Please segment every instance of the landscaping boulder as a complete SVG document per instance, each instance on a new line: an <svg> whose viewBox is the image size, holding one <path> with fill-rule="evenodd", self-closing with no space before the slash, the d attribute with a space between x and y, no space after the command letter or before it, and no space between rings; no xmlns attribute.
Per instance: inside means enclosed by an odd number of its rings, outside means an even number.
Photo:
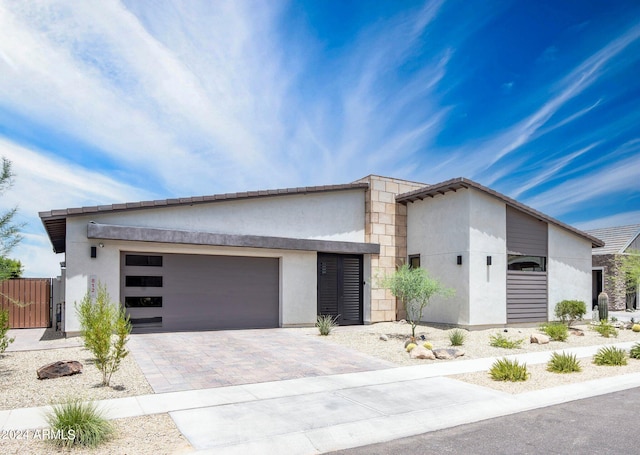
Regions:
<svg viewBox="0 0 640 455"><path fill-rule="evenodd" d="M584 332L582 330L578 329L576 329L572 328L571 330L570 328L570 334L576 336L584 336Z"/></svg>
<svg viewBox="0 0 640 455"><path fill-rule="evenodd" d="M418 345L410 351L410 358L415 359L424 359L435 360L436 358L435 354L430 350L424 347L425 346Z"/></svg>
<svg viewBox="0 0 640 455"><path fill-rule="evenodd" d="M381 334L379 338L380 340L384 341L388 341L388 339L387 335L383 334Z"/></svg>
<svg viewBox="0 0 640 455"><path fill-rule="evenodd" d="M546 335L542 334L539 334L535 333L530 336L530 343L544 344L548 344L550 341L550 337Z"/></svg>
<svg viewBox="0 0 640 455"><path fill-rule="evenodd" d="M463 356L465 355L465 352L459 349L450 348L450 349L442 348L433 350L435 357L442 360L447 360Z"/></svg>
<svg viewBox="0 0 640 455"><path fill-rule="evenodd" d="M77 361L71 361L68 360L64 361L59 361L51 363L39 368L37 371L37 375L38 379L50 379L77 374L82 372L83 367L81 363Z"/></svg>

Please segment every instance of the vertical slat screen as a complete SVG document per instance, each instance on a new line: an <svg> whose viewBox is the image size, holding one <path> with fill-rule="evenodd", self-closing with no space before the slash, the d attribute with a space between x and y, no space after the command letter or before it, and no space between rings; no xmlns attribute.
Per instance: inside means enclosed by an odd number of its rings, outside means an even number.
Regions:
<svg viewBox="0 0 640 455"><path fill-rule="evenodd" d="M8 310L9 314L9 324L10 328L45 328L50 326L50 310L51 280L38 278L26 278L22 279L11 279L0 282L0 307L4 310Z"/></svg>

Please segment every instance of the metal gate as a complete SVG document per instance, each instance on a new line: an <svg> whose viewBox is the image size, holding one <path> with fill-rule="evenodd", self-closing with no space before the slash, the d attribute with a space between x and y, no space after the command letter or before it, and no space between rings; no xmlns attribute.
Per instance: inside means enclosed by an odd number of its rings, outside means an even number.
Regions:
<svg viewBox="0 0 640 455"><path fill-rule="evenodd" d="M363 323L363 257L358 255L343 255L318 253L318 315L330 315L336 317L338 325L357 325Z"/></svg>
<svg viewBox="0 0 640 455"><path fill-rule="evenodd" d="M21 278L19 279L11 279L0 282L0 307L4 310L8 310L9 314L9 328L46 328L51 326L51 279L47 278Z"/></svg>

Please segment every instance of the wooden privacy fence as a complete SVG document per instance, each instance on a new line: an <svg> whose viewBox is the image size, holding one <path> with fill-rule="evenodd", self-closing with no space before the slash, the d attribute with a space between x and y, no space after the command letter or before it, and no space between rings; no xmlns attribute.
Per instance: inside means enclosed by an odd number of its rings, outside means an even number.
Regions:
<svg viewBox="0 0 640 455"><path fill-rule="evenodd" d="M35 278L25 278L23 279L11 279L0 282L0 307L4 310L8 310L9 314L9 324L10 328L44 328L50 326L50 309L51 287L51 279Z"/></svg>

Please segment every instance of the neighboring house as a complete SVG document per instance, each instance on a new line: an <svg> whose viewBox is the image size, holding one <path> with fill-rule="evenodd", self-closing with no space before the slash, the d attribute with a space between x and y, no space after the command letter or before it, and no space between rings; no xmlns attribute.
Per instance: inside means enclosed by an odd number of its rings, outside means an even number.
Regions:
<svg viewBox="0 0 640 455"><path fill-rule="evenodd" d="M112 297L125 305L136 330L197 330L299 326L314 325L317 314L334 314L342 325L395 320L403 315L390 292L377 286L377 279L407 261L427 268L431 274L457 290L455 298L435 300L425 312L425 320L471 327L550 320L556 303L564 299L591 300L591 248L604 246L600 240L467 179L457 178L435 186L371 175L350 184L273 190L57 210L39 213L56 253L65 253L63 276L65 295L64 332L75 335L80 329L73 305L99 282L106 285Z"/></svg>
<svg viewBox="0 0 640 455"><path fill-rule="evenodd" d="M640 251L640 224L597 229L586 231L591 235L605 241L605 246L593 249L592 293L593 297L593 305L597 304L597 295L604 290L609 295L609 309L616 310L639 308L638 301L638 286L627 289L624 278L620 274L617 263L622 256L634 251Z"/></svg>

